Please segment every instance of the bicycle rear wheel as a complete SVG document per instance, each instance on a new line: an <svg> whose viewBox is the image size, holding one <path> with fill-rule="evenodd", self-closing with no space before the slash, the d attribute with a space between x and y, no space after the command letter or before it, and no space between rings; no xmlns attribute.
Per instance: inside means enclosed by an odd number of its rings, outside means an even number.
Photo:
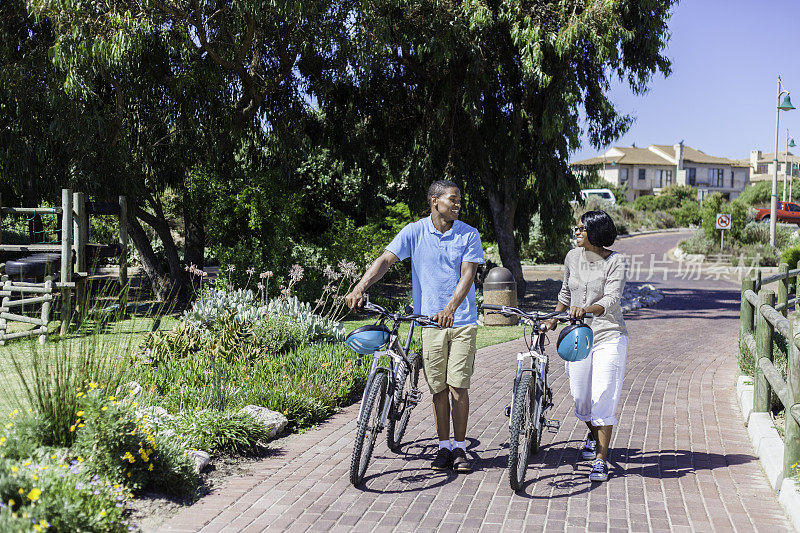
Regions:
<svg viewBox="0 0 800 533"><path fill-rule="evenodd" d="M359 485L363 480L380 429L379 424L381 413L386 399L387 377L385 373L379 372L372 377L368 384L369 389L366 394L364 402L357 424L357 430L350 467L350 481L355 486Z"/></svg>
<svg viewBox="0 0 800 533"><path fill-rule="evenodd" d="M514 403L510 433L508 468L510 487L516 492L522 489L526 473L528 459L533 441L533 395L535 386L530 372L526 372L521 375L514 394Z"/></svg>
<svg viewBox="0 0 800 533"><path fill-rule="evenodd" d="M414 396L419 394L418 390L421 356L416 353L411 353L408 358L410 363L410 370L403 364L398 372L396 388L387 426L387 446L394 451L399 448L410 418L411 412L419 399Z"/></svg>

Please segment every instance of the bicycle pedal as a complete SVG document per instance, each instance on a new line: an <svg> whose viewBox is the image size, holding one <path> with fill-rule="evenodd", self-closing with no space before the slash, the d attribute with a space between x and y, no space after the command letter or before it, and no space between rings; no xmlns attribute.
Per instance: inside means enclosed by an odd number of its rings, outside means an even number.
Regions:
<svg viewBox="0 0 800 533"><path fill-rule="evenodd" d="M550 432L552 433L556 433L559 431L560 427L560 420L551 419L550 420L546 420L545 425Z"/></svg>
<svg viewBox="0 0 800 533"><path fill-rule="evenodd" d="M504 410L505 414L505 416L510 418L511 412L511 406L509 405L507 405Z"/></svg>
<svg viewBox="0 0 800 533"><path fill-rule="evenodd" d="M409 403L416 404L420 402L422 396L422 392L419 389L413 388L409 391L408 397L407 398Z"/></svg>

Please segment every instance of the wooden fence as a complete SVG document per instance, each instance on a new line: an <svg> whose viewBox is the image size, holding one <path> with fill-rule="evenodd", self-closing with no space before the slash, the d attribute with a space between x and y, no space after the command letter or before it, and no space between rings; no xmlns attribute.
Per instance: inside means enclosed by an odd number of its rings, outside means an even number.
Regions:
<svg viewBox="0 0 800 533"><path fill-rule="evenodd" d="M797 286L797 277L800 272L800 262L798 268L790 271L787 264L780 264L778 274L761 279L760 272L757 278L750 278L743 280L741 289L740 350L745 349L752 355L754 364L754 412L769 412L772 392L778 397L785 410L784 446L783 469L784 475L790 475L792 466L800 461L800 313L796 312L787 318L790 307L794 305L797 312L798 300L796 295L790 299L789 288L791 284ZM773 343L776 333L786 339L787 351L787 378L785 381L774 363ZM776 290L764 288L766 284L776 284Z"/></svg>

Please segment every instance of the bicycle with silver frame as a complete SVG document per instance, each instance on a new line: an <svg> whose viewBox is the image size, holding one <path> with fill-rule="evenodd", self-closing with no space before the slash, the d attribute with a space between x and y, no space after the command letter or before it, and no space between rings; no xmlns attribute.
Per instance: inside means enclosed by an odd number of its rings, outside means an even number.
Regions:
<svg viewBox="0 0 800 533"><path fill-rule="evenodd" d="M571 326L563 330L559 338L559 354L563 358L561 344L568 348L588 354L591 344L591 337L587 346L583 346L585 337L576 335L577 331L570 330L573 326L591 330L583 323L582 319L571 319L567 312L535 313L527 313L515 307L486 304L482 307L489 312L500 314L507 317L516 316L532 328L530 335L524 334L527 350L517 354L517 366L511 394L511 403L506 408L505 414L509 419L510 437L508 467L510 486L516 492L522 490L527 468L529 457L540 450L542 431L546 428L556 433L560 427L560 421L547 419L546 411L553 406L551 389L548 384L548 357L544 350L548 326L543 322L553 319L563 322L572 322ZM574 347L569 344L574 338ZM586 314L585 318L591 318L591 314Z"/></svg>
<svg viewBox="0 0 800 533"><path fill-rule="evenodd" d="M373 355L371 367L362 398L357 423L357 429L350 469L350 481L355 487L362 482L378 435L383 429L387 428L387 446L394 451L398 449L408 424L411 412L421 399L421 392L418 387L419 375L422 364L421 354L410 351L415 326L439 326L428 317L413 313L411 307L407 306L404 314L390 312L378 305L369 303L368 298L362 310L379 316L379 322L358 328L349 334L344 342L360 356ZM399 341L399 328L402 322L411 322L404 344ZM381 365L382 357L388 357L388 365ZM391 324L391 329L384 324L388 320Z"/></svg>

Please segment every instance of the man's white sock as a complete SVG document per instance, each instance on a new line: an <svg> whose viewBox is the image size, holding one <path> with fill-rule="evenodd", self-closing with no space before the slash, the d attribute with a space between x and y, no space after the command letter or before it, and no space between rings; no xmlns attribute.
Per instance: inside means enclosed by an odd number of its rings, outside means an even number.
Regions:
<svg viewBox="0 0 800 533"><path fill-rule="evenodd" d="M466 442L464 441L455 441L454 443L455 447L460 448L463 450L466 450Z"/></svg>
<svg viewBox="0 0 800 533"><path fill-rule="evenodd" d="M445 441L440 440L439 443L439 449L445 448L449 450L452 450L451 441L449 440L443 440Z"/></svg>

